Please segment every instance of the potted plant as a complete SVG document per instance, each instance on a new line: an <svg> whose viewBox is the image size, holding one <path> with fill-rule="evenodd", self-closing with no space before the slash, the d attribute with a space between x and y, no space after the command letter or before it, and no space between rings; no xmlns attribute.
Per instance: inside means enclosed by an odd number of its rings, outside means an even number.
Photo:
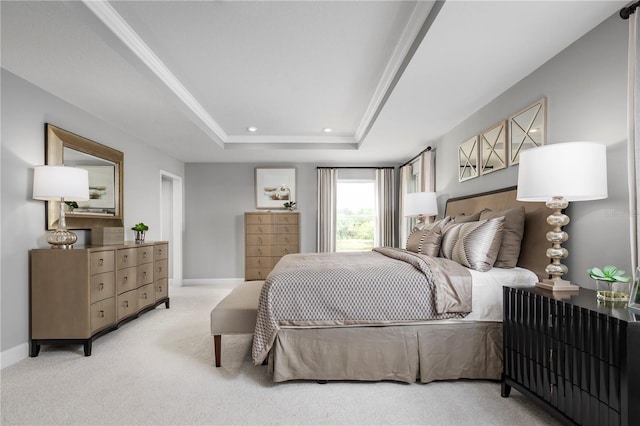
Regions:
<svg viewBox="0 0 640 426"><path fill-rule="evenodd" d="M297 203L293 201L289 201L284 203L284 208L290 211L292 211L294 210Z"/></svg>
<svg viewBox="0 0 640 426"><path fill-rule="evenodd" d="M135 231L135 242L138 244L144 243L145 237L145 232L150 228L142 222L135 224L131 229Z"/></svg>
<svg viewBox="0 0 640 426"><path fill-rule="evenodd" d="M613 265L607 265L602 268L595 267L591 268L587 271L590 277L596 280L597 292L597 297L599 300L612 301L620 301L624 302L629 300L630 287L629 283L631 280L631 276L625 276L625 270L619 269Z"/></svg>

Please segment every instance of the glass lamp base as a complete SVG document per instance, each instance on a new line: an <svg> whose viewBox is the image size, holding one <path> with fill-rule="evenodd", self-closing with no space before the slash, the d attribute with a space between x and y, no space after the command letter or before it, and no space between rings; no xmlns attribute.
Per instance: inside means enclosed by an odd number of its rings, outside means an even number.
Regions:
<svg viewBox="0 0 640 426"><path fill-rule="evenodd" d="M52 249L72 249L74 244L77 242L77 235L74 233L65 229L58 229L48 234L47 238L47 242L50 244Z"/></svg>

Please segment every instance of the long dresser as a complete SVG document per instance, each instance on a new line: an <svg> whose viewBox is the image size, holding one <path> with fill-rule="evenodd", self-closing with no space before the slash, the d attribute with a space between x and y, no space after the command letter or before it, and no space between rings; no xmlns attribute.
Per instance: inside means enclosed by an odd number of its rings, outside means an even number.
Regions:
<svg viewBox="0 0 640 426"><path fill-rule="evenodd" d="M244 216L245 220L245 280L264 280L280 258L285 255L299 252L299 213L295 212L246 212Z"/></svg>
<svg viewBox="0 0 640 426"><path fill-rule="evenodd" d="M581 288L578 294L562 296L542 289L504 286L504 335L504 364L502 396L507 397L512 386L525 395L534 398L543 403L566 421L584 425L640 425L640 314L618 305L597 302L595 291Z"/></svg>
<svg viewBox="0 0 640 426"><path fill-rule="evenodd" d="M67 250L55 249L35 249L30 251L30 324L30 357L38 356L41 345L54 344L83 344L85 357L91 355L92 343L96 338L117 328L122 324L164 303L168 310L170 302L168 292L168 241L138 244L128 243L121 245L97 246Z"/></svg>

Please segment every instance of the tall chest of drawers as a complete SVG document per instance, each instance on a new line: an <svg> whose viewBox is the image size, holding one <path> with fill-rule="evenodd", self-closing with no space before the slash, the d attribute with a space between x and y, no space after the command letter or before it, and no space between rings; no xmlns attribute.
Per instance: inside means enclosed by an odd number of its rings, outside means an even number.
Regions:
<svg viewBox="0 0 640 426"><path fill-rule="evenodd" d="M245 280L264 280L280 258L287 254L299 253L299 213L289 212L276 213L270 212L245 212Z"/></svg>
<svg viewBox="0 0 640 426"><path fill-rule="evenodd" d="M92 341L99 336L115 329L123 323L163 303L169 309L168 284L168 242L154 242L152 243L116 245L63 250L55 249L35 249L30 251L30 356L37 356L42 344L83 344L85 356L91 355Z"/></svg>
<svg viewBox="0 0 640 426"><path fill-rule="evenodd" d="M507 397L512 386L524 394L542 401L566 420L585 425L630 425L640 424L640 316L622 306L598 303L595 291L582 288L577 295L561 296L541 289L504 286L504 349L503 396Z"/></svg>

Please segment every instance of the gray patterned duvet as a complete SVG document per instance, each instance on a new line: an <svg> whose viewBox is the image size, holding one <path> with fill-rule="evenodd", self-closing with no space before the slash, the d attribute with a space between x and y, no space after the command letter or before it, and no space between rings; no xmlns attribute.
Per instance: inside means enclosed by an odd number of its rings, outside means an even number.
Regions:
<svg viewBox="0 0 640 426"><path fill-rule="evenodd" d="M257 366L265 359L281 326L320 327L324 326L383 325L439 319L462 318L471 311L471 276L467 269L452 261L442 258L435 258L398 249L385 247L375 249L371 252L294 254L283 257L267 277L260 296L252 353L254 362Z"/></svg>

